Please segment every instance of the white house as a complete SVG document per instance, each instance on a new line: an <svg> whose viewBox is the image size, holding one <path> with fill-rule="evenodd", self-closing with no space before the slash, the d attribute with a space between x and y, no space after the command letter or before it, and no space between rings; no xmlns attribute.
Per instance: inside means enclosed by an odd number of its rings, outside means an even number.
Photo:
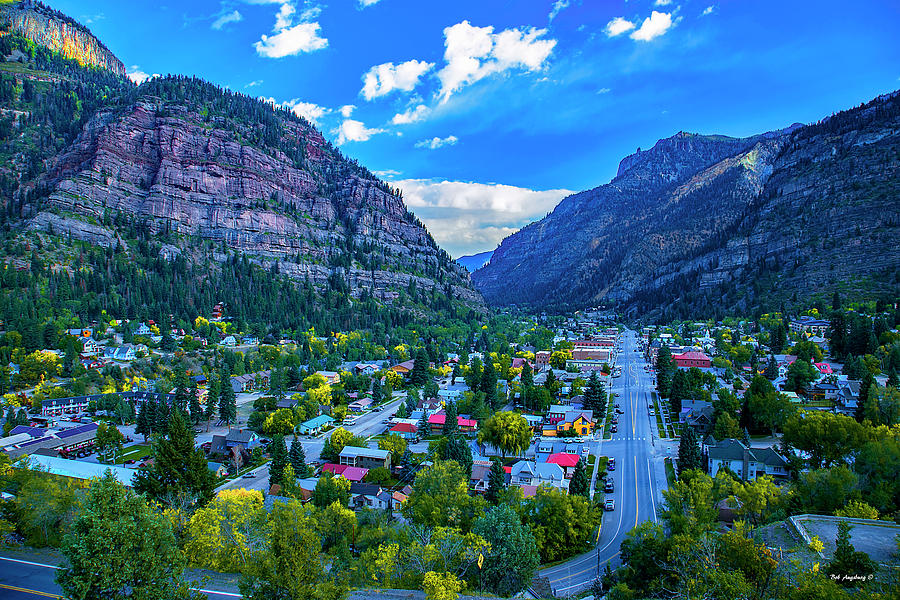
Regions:
<svg viewBox="0 0 900 600"><path fill-rule="evenodd" d="M720 469L726 468L730 470L742 480L753 480L762 475L768 475L774 478L782 478L787 477L787 461L770 448L747 448L741 441L734 439L726 439L717 443L708 438L704 448L708 458L708 472L714 478Z"/></svg>
<svg viewBox="0 0 900 600"><path fill-rule="evenodd" d="M236 346L236 338L232 335L228 335L230 336L227 336L222 340L221 345L228 347L232 347Z"/></svg>
<svg viewBox="0 0 900 600"><path fill-rule="evenodd" d="M151 334L151 328L144 323L141 323L135 332L135 335L140 335L145 336Z"/></svg>
<svg viewBox="0 0 900 600"><path fill-rule="evenodd" d="M521 486L538 486L544 484L549 484L556 488L567 489L568 485L563 469L559 465L551 463L538 463L522 460L513 465L511 471L511 484Z"/></svg>

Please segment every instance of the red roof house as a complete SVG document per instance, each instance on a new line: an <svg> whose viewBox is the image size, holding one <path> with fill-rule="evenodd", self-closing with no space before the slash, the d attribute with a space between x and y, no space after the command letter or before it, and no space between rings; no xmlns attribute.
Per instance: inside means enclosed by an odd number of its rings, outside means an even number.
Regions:
<svg viewBox="0 0 900 600"><path fill-rule="evenodd" d="M580 455L561 452L552 454L549 456L546 462L559 465L565 473L565 477L571 477L580 458Z"/></svg>
<svg viewBox="0 0 900 600"><path fill-rule="evenodd" d="M405 439L413 439L417 437L418 430L416 425L408 423L399 423L390 428L389 433L398 435Z"/></svg>
<svg viewBox="0 0 900 600"><path fill-rule="evenodd" d="M428 420L430 426L435 433L442 433L446 418L446 414L442 411L442 412L431 415ZM477 421L472 419L467 419L460 416L457 419L458 426L460 431L467 432L475 431L477 428Z"/></svg>
<svg viewBox="0 0 900 600"><path fill-rule="evenodd" d="M673 355L672 358L674 360L678 367L685 368L695 367L702 368L711 368L711 359L703 352L690 351L681 354Z"/></svg>

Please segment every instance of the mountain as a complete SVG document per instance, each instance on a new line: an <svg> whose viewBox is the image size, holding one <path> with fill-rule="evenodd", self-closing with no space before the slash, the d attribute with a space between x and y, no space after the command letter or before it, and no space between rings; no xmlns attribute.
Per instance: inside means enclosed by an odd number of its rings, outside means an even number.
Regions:
<svg viewBox="0 0 900 600"><path fill-rule="evenodd" d="M456 262L466 268L470 273L480 268L489 262L494 251L487 251L476 254L463 256L456 259Z"/></svg>
<svg viewBox="0 0 900 600"><path fill-rule="evenodd" d="M65 15L39 2L25 1L18 2L7 2L0 9L0 26L5 31L9 31L19 34L32 42L60 54L65 58L73 59L83 66L93 66L105 69L121 76L126 74L124 64L93 35L88 28Z"/></svg>
<svg viewBox="0 0 900 600"><path fill-rule="evenodd" d="M551 214L501 241L489 264L472 274L476 286L490 304L572 307L614 303L637 314L670 317L738 311L777 309L784 303L827 297L836 289L851 294L898 292L900 197L900 94L893 93L808 126L797 125L745 139L680 133L623 159L612 182L565 198Z"/></svg>
<svg viewBox="0 0 900 600"><path fill-rule="evenodd" d="M439 248L421 222L405 206L399 192L338 151L310 122L270 103L224 90L197 78L169 76L134 86L110 58L85 68L86 57L100 57L99 51L69 60L55 49L89 45L84 30L40 5L30 9L18 4L0 10L8 33L0 38L0 140L0 187L6 243L5 262L34 271L37 262L68 287L88 268L96 277L106 272L92 314L102 309L124 316L142 310L174 312L183 317L210 309L214 302L226 299L241 318L290 326L346 327L371 325L375 314L393 323L436 315L438 311L483 310L483 299L472 287L468 273ZM65 25L59 30L72 37L47 46L35 44L31 26L19 27L46 17ZM107 277L119 268L144 282L148 291L139 303L130 283ZM256 299L261 284L271 294L287 294L280 304ZM180 298L160 290L183 285ZM264 307L273 307L279 318L265 316ZM293 292L280 284L290 282Z"/></svg>

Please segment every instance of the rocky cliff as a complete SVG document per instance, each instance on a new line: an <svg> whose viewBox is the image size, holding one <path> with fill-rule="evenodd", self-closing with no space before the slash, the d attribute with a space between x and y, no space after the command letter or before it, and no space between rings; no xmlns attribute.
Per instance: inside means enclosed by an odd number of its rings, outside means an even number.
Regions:
<svg viewBox="0 0 900 600"><path fill-rule="evenodd" d="M900 254L896 243L900 213L900 101L895 93L809 126L797 126L744 139L680 133L622 160L616 177L609 184L565 198L551 214L502 241L488 265L472 274L476 286L490 303L574 307L609 301L643 312L674 309L677 314L699 313L716 306L745 310L820 293L854 282L868 288L894 286Z"/></svg>
<svg viewBox="0 0 900 600"><path fill-rule="evenodd" d="M85 26L58 12L40 3L40 2L23 1L0 5L0 25L6 30L15 32L42 46L59 53L64 57L77 60L81 65L100 67L121 76L126 74L125 65L97 39Z"/></svg>

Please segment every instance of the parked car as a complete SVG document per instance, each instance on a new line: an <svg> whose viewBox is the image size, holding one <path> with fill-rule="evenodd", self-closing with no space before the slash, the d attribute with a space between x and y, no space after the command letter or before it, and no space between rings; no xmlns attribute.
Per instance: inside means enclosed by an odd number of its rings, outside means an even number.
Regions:
<svg viewBox="0 0 900 600"><path fill-rule="evenodd" d="M605 500L604 509L607 511L614 511L615 507L614 499L613 498L609 498Z"/></svg>
<svg viewBox="0 0 900 600"><path fill-rule="evenodd" d="M611 432L613 433L617 433L617 425L615 424L613 424L611 428Z"/></svg>
<svg viewBox="0 0 900 600"><path fill-rule="evenodd" d="M614 471L616 462L615 463L615 458L610 457L607 464L609 472L610 471Z"/></svg>
<svg viewBox="0 0 900 600"><path fill-rule="evenodd" d="M605 488L604 488L606 493L612 493L614 490L614 483L612 478L608 477L606 481Z"/></svg>
<svg viewBox="0 0 900 600"><path fill-rule="evenodd" d="M624 414L624 411L622 409L618 408L616 409L616 413L620 414Z"/></svg>
<svg viewBox="0 0 900 600"><path fill-rule="evenodd" d="M124 461L124 464L131 465L136 463L135 459L128 459Z"/></svg>
<svg viewBox="0 0 900 600"><path fill-rule="evenodd" d="M243 475L242 478L246 479L250 479L255 478L255 475L251 473L247 473Z"/></svg>

